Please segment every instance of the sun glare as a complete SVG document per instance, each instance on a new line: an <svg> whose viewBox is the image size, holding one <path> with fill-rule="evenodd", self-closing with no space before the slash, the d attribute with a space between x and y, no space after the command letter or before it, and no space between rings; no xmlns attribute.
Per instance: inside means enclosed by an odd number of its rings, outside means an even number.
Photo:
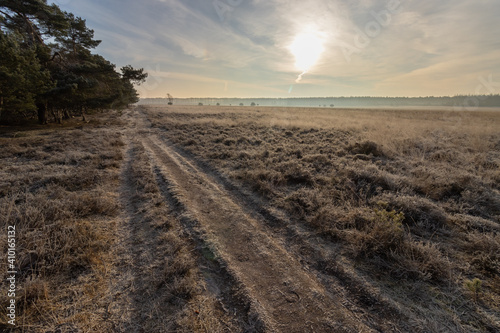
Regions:
<svg viewBox="0 0 500 333"><path fill-rule="evenodd" d="M310 70L310 69L319 59L324 50L323 44L323 40L315 33L303 33L298 35L297 35L293 42L289 47L290 52L294 55L295 59L295 64L296 68L304 73Z"/></svg>

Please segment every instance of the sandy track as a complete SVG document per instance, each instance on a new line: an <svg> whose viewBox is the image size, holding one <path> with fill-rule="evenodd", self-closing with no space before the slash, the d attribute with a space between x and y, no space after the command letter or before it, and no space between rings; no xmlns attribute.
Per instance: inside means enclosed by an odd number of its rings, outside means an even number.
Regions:
<svg viewBox="0 0 500 333"><path fill-rule="evenodd" d="M343 315L349 319L350 324L343 328L354 327L355 332L374 332L381 331L402 332L412 330L401 321L410 321L407 316L362 278L358 277L349 264L345 264L344 260L337 253L338 249L334 244L318 236L315 232L289 216L250 191L234 183L226 176L209 167L205 161L199 159L183 149L173 144L162 134L158 132L158 145L164 145L168 147L188 165L194 175L203 174L219 189L224 189L226 195L246 213L258 221L263 228L265 233L284 248L291 256L299 261L304 270L313 274L330 294L330 298L337 304L341 304L344 310Z"/></svg>
<svg viewBox="0 0 500 333"><path fill-rule="evenodd" d="M115 266L117 269L114 275L111 292L112 298L110 298L107 312L115 332L140 332L142 322L140 319L141 305L140 296L145 290L136 289L145 283L141 283L141 274L146 268L152 264L152 258L144 256L151 251L145 251L155 247L154 240L155 238L149 225L141 223L141 218L137 213L133 200L134 186L128 176L133 158L130 148L126 154L125 165L121 177L122 185L120 191L122 204L125 208L120 219L124 222L118 225L116 236L117 238L117 246L112 250L116 253Z"/></svg>
<svg viewBox="0 0 500 333"><path fill-rule="evenodd" d="M192 253L198 265L198 271L202 280L205 276L206 281L197 281L199 287L194 293L194 298L176 300L171 287L165 285L165 268L169 261L176 262L165 242L165 234L170 231L176 234L181 217L178 208L166 196L166 215L161 218L168 223L162 226L162 222L148 217L149 212L143 207L152 204L143 200L143 191L138 184L139 178L137 172L146 172L145 177L155 176L156 169L147 171L149 164L137 160L136 149L140 152L143 147L140 137L147 126L147 121L129 109L124 116L128 124L122 131L125 143L125 157L121 174L120 199L123 209L117 224L115 244L112 251L114 257L105 308L104 318L112 332L190 332L244 332L255 331L255 318L248 317L247 304L233 297L234 285L230 277L218 264L204 258L201 248L198 254ZM189 250L196 243L189 239L189 231L180 239ZM159 189L165 188L164 182L157 177L156 182ZM187 324L179 322L182 316L192 323ZM139 171L131 170L138 167Z"/></svg>
<svg viewBox="0 0 500 333"><path fill-rule="evenodd" d="M197 155L197 151L181 146L190 136L189 130L152 119L162 116L137 108L124 116L129 122L123 133L140 146L143 163L149 166L151 184L159 189L160 203L169 206L169 212L165 215L173 218L184 234L183 240L192 245L190 251L196 258L197 276L216 306L211 307L220 311L208 312L211 318L226 318L220 322L229 323L220 330L186 330L194 332L396 332L417 331L433 319L422 319L398 305L399 298L386 297L386 290L380 289L371 276L360 274L355 263L344 257L336 242L319 234L303 221L276 208L274 204L221 172L217 163ZM124 243L130 235L146 251L157 252L155 244L143 242L135 236L136 232L149 232L136 223L123 224ZM143 323L134 314L134 309L128 309L125 320L140 324L130 329L138 329ZM136 296L124 289L123 307ZM138 301L136 308L143 304L143 300ZM130 155L127 163L134 164ZM189 118L182 126L191 124ZM204 148L202 153L211 153ZM196 299L189 304L198 304ZM154 234L149 234L148 238L154 238ZM125 269L125 273L134 271ZM207 316L198 316L204 320ZM148 261L135 260L141 263Z"/></svg>
<svg viewBox="0 0 500 333"><path fill-rule="evenodd" d="M347 331L360 331L361 327L355 327L336 301L326 291L313 275L305 271L299 261L288 253L280 243L276 241L261 222L245 213L245 211L220 184L170 147L159 140L156 135L152 134L142 139L144 144L165 180L170 184L170 190L176 198L184 207L205 235L205 241L213 244L220 259L227 264L229 270L244 288L244 292L251 301L253 309L264 323L267 330L282 332L314 332Z"/></svg>
<svg viewBox="0 0 500 333"><path fill-rule="evenodd" d="M127 139L125 158L121 176L120 199L122 206L124 207L116 231L116 245L112 250L115 258L106 313L106 320L111 323L114 332L144 332L154 323L161 322L164 317L161 312L170 309L164 302L166 291L158 288L162 277L162 269L164 258L160 255L163 251L162 246L161 231L145 218L145 212L141 209L136 197L137 189L135 181L131 175L131 169L134 163L135 157L133 150L134 144ZM160 327L170 330L175 324L163 320Z"/></svg>
<svg viewBox="0 0 500 333"><path fill-rule="evenodd" d="M156 182L165 199L173 218L179 221L186 234L196 246L199 270L204 277L207 292L216 298L224 312L232 318L232 332L373 332L346 307L341 300L342 295L334 295L300 260L296 253L285 246L286 240L269 226L274 223L261 214L262 207L247 202L227 188L227 184L202 167L197 159L178 152L176 147L160 138L147 119L141 112L131 111L125 115L129 123L123 134L127 137L129 150L132 141L144 147L156 177ZM144 285L135 273L139 267L127 267L127 263L145 268L157 265L143 255L157 248L155 231L148 226L139 224L131 211L126 214L129 222L122 225L119 239L126 247L135 246L136 253L129 252L121 271L127 278L117 285L118 293L123 293L117 301L116 308L126 310L125 317L118 320L123 326L116 331L131 329L137 331L143 320L134 313L152 295L142 296L149 290L124 290L134 281ZM127 183L127 170L125 166L122 181L122 198L130 203L133 184ZM130 165L135 157L128 153L126 163ZM130 301L134 306L130 309L126 309Z"/></svg>

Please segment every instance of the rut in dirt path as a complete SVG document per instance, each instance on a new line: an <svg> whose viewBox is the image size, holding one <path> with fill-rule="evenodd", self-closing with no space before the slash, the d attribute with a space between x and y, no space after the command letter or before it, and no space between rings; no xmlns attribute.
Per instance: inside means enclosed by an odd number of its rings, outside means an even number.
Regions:
<svg viewBox="0 0 500 333"><path fill-rule="evenodd" d="M106 311L106 320L110 322L114 332L175 332L175 315L181 310L179 306L173 306L164 302L167 298L166 291L160 287L164 274L163 270L165 259L164 232L158 226L158 221L153 221L148 217L144 207L149 203L144 200L144 190L140 188L140 182L147 183L148 179L138 179L137 170L144 167L138 160L138 143L136 139L138 130L138 125L133 116L134 111L128 109L123 118L129 120L126 127L122 129L122 137L124 141L124 158L120 177L119 198L122 208L122 212L117 222L115 245L112 249L114 259L112 271L112 277L109 283L109 293ZM164 223L168 224L172 217L166 215ZM145 173L138 177L148 177Z"/></svg>
<svg viewBox="0 0 500 333"><path fill-rule="evenodd" d="M177 200L183 205L205 234L206 240L212 244L223 261L227 264L228 270L242 286L255 311L259 314L268 331L285 332L362 332L371 330L354 320L342 307L340 302L327 292L313 275L304 270L300 262L287 251L267 230L261 222L248 215L222 186L188 160L177 153L170 147L162 142L150 132L147 137L142 139L143 144L149 151L151 157L165 179L170 185L170 190Z"/></svg>
<svg viewBox="0 0 500 333"><path fill-rule="evenodd" d="M217 332L224 333L255 332L254 318L247 316L248 304L233 296L235 289L230 277L224 275L223 269L216 264L205 259L195 241L180 223L180 215L174 204L161 193L162 183L143 145L138 138L143 134L145 125L143 119L136 117L133 110L129 110L123 117L129 121L123 131L125 158L123 162L121 174L120 199L123 210L117 221L113 252L113 260L109 282L105 320L109 323L113 332L190 332Z"/></svg>
<svg viewBox="0 0 500 333"><path fill-rule="evenodd" d="M136 197L137 189L131 174L131 169L135 158L132 145L128 143L126 151L126 156L121 176L120 199L124 208L117 227L116 240L116 246L112 249L115 254L114 275L110 288L110 297L107 309L108 320L112 322L112 326L115 332L143 332L148 323L154 322L163 317L159 312L165 309L161 304L163 295L153 282L161 279L162 258L156 254L161 253L161 234L144 217L143 211L141 213ZM164 327L174 327L173 323L164 323Z"/></svg>

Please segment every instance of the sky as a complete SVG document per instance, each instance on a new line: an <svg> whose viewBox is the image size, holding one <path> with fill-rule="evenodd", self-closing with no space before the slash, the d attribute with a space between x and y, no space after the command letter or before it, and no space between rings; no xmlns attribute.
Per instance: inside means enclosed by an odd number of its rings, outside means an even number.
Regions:
<svg viewBox="0 0 500 333"><path fill-rule="evenodd" d="M137 88L142 98L166 97L167 93L179 98L196 97L292 97L353 96L450 96L460 94L500 94L500 0L140 0L55 0L61 9L86 19L88 27L94 30L96 39L103 41L95 51L119 67L129 64L136 68L144 68L149 74L148 81Z"/></svg>

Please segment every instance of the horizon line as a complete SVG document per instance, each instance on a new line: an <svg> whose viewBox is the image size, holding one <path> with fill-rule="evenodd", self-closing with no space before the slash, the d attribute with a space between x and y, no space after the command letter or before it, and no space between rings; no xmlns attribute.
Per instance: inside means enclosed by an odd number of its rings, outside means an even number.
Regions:
<svg viewBox="0 0 500 333"><path fill-rule="evenodd" d="M466 97L489 97L500 96L500 94L458 94L452 96L448 95L434 96L372 96L368 95L362 96L319 96L297 97L174 97L174 99L304 99L327 98L443 98ZM140 97L140 99L168 99L168 97Z"/></svg>

